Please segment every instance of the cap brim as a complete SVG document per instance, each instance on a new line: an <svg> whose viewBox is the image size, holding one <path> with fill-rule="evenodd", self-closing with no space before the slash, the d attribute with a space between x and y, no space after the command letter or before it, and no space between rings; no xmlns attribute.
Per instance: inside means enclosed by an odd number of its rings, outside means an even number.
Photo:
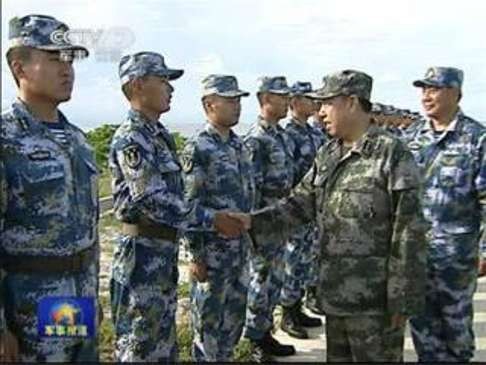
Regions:
<svg viewBox="0 0 486 365"><path fill-rule="evenodd" d="M324 94L320 94L317 92L312 92L314 93L309 93L309 97L314 98L312 99L324 100L333 98L344 94L338 93L332 93Z"/></svg>
<svg viewBox="0 0 486 365"><path fill-rule="evenodd" d="M237 97L247 97L251 94L248 92L240 90L239 90L237 91L226 92L220 93L215 93L218 95L224 97L232 98Z"/></svg>
<svg viewBox="0 0 486 365"><path fill-rule="evenodd" d="M86 57L88 57L89 53L88 49L82 46L74 45L63 45L51 44L53 45L39 46L31 47L33 48L46 51L60 51L69 50L76 51L81 50L85 52L86 52Z"/></svg>
<svg viewBox="0 0 486 365"><path fill-rule="evenodd" d="M175 80L179 78L184 74L184 70L173 69L169 69L166 74L163 75L167 77L168 77L169 80Z"/></svg>
<svg viewBox="0 0 486 365"><path fill-rule="evenodd" d="M283 95L287 95L291 94L290 90L268 90L263 92L267 92L273 94Z"/></svg>
<svg viewBox="0 0 486 365"><path fill-rule="evenodd" d="M434 87L444 87L444 85L428 80L423 79L421 80L417 80L413 82L413 86L418 87L423 87L427 86Z"/></svg>

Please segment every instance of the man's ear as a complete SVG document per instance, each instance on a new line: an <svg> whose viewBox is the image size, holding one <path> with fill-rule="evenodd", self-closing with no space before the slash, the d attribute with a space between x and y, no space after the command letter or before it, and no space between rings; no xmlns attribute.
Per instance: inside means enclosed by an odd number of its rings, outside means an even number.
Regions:
<svg viewBox="0 0 486 365"><path fill-rule="evenodd" d="M26 61L25 63L24 61L17 59L13 60L12 60L10 65L13 75L15 79L20 81L21 79L26 78L27 74L25 70Z"/></svg>

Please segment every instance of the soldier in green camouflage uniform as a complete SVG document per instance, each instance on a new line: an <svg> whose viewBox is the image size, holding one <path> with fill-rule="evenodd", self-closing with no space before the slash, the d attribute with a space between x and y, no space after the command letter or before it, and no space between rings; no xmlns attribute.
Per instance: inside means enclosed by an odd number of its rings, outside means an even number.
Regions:
<svg viewBox="0 0 486 365"><path fill-rule="evenodd" d="M315 94L322 99L328 132L334 137L326 149L320 150L311 169L287 199L282 199L276 204L252 214L252 228L250 232L255 244L260 244L271 235L277 236L271 242L280 241L294 229L315 219L322 233L320 262L319 297L326 314L327 361L377 361L392 362L402 360L405 322L408 316L418 313L423 309L425 269L424 223L420 208L418 171L411 154L399 140L374 125L369 115L372 78L365 74L351 69L324 77L322 88ZM250 218L242 216L242 221Z"/></svg>

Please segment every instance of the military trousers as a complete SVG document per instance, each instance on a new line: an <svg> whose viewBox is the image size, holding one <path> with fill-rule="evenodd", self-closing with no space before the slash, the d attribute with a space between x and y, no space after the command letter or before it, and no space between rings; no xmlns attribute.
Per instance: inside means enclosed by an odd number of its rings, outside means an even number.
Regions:
<svg viewBox="0 0 486 365"><path fill-rule="evenodd" d="M239 340L242 333L245 321L245 314L247 299L248 277L247 268L239 266L230 270L220 270L208 267L208 280L202 283L192 280L191 293L191 312L193 335L192 357L195 362L228 362L232 359L233 351Z"/></svg>
<svg viewBox="0 0 486 365"><path fill-rule="evenodd" d="M96 334L93 338L57 337L46 337L39 333L38 326L38 306L41 299L47 297L77 297L94 298L94 306L98 308L97 291L98 286L97 271L97 265L93 263L87 270L77 273L67 273L63 274L51 273L7 273L5 280L5 315L8 327L19 341L19 361L24 362L93 362L98 361L98 350ZM98 325L98 318L96 313L95 329Z"/></svg>
<svg viewBox="0 0 486 365"><path fill-rule="evenodd" d="M327 362L400 362L403 358L404 337L405 325L398 328L391 328L391 317L388 315L370 315L342 316L326 315Z"/></svg>
<svg viewBox="0 0 486 365"><path fill-rule="evenodd" d="M110 285L112 317L115 329L115 355L116 361L125 362L173 362L177 360L177 347L175 317L177 306L177 291L178 271L177 267L178 251L178 246L173 242L157 239L150 239L138 237L121 236L115 247Z"/></svg>
<svg viewBox="0 0 486 365"><path fill-rule="evenodd" d="M284 258L285 244L282 242L267 243L263 248L264 252L254 252L250 257L250 279L248 293L245 329L245 337L254 340L261 340L273 327L273 312L280 299L284 273Z"/></svg>
<svg viewBox="0 0 486 365"><path fill-rule="evenodd" d="M477 284L477 261L472 260L470 266L460 268L453 265L443 268L429 264L427 270L426 295L425 314L417 316L410 319L412 339L420 362L468 362L474 355L475 350L473 324L473 297Z"/></svg>
<svg viewBox="0 0 486 365"><path fill-rule="evenodd" d="M312 281L311 275L316 275L313 271L314 259L314 225L306 225L299 228L297 232L293 234L287 243L285 248L284 259L284 274L280 302L281 306L289 307L293 306L303 298L303 294Z"/></svg>

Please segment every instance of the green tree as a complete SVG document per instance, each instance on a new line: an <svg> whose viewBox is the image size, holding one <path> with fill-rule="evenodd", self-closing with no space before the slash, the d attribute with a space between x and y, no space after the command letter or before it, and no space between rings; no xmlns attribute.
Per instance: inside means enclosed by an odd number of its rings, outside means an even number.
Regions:
<svg viewBox="0 0 486 365"><path fill-rule="evenodd" d="M103 172L107 171L108 167L108 159L110 144L113 136L115 132L119 125L107 124L103 124L103 125L88 132L87 135L88 140L92 147L94 148L96 161L98 169Z"/></svg>

